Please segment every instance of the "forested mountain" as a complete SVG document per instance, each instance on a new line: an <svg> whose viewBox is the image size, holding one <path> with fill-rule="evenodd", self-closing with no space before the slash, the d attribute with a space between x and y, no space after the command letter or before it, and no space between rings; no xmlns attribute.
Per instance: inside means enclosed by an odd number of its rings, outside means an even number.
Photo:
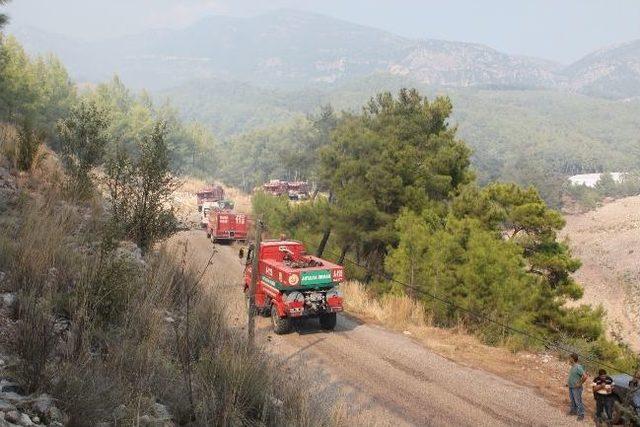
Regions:
<svg viewBox="0 0 640 427"><path fill-rule="evenodd" d="M68 64L73 73L93 79L104 79L99 70L117 71L128 85L153 89L168 87L197 78L211 77L252 81L261 84L306 84L316 81L335 81L342 77L367 74L377 69L386 69L391 61L400 61L407 53L410 41L385 32L313 14L294 12L280 12L249 18L238 18L219 16L209 17L185 29L156 31L95 43L82 43L82 47L95 62L91 64L77 56L75 49L69 50L67 42L55 37L48 38L30 28L16 28L15 35L32 51L55 51Z"/></svg>
<svg viewBox="0 0 640 427"><path fill-rule="evenodd" d="M419 40L402 37L380 30L308 12L282 10L247 18L216 16L208 17L184 29L148 31L144 33L95 42L80 41L30 28L18 27L9 29L33 53L54 52L68 65L72 75L81 81L99 82L117 72L125 83L134 88L163 89L202 79L246 81L264 87L307 87L311 85L330 85L377 73L384 73L411 78L423 84L450 87L533 88L555 88L609 98L628 98L640 95L640 40L596 52L566 67L546 60L502 53L480 44L438 40Z"/></svg>
<svg viewBox="0 0 640 427"><path fill-rule="evenodd" d="M618 45L595 52L587 56L565 69L564 73L570 78L572 88L586 94L608 98L623 99L640 96L640 39L631 42Z"/></svg>
<svg viewBox="0 0 640 427"><path fill-rule="evenodd" d="M203 123L223 139L242 133L247 134L232 140L237 141L255 136L254 131L271 127L274 135L282 133L281 128L316 111L319 105L332 104L335 109L356 112L376 91L385 90L395 93L402 87L416 87L430 97L446 94L453 101L452 123L459 125L459 134L473 150L472 161L482 183L500 179L538 185L548 201L558 202L559 189L566 176L577 173L610 170L634 170L640 168L640 150L637 130L640 126L640 100L621 102L550 90L494 90L475 88L441 88L424 85L405 77L380 74L346 82L329 89L269 90L245 83L212 80L198 81L161 93L160 99L170 99L186 117Z"/></svg>
<svg viewBox="0 0 640 427"><path fill-rule="evenodd" d="M98 42L76 41L26 28L10 28L31 52L54 52L61 56L78 82L107 81L115 72L128 87L151 89L156 100L177 106L183 118L205 124L219 140L218 158L231 158L246 163L241 147L253 147L259 139L266 150L253 153L265 161L265 153L298 151L306 142L294 139L305 133L305 117L316 112L321 105L331 104L336 111L356 111L374 94L387 90L396 94L401 87L415 87L428 96L447 95L453 100L452 124L459 124L459 134L473 150L473 166L482 184L497 179L537 185L548 202L559 205L561 185L569 174L610 170L625 171L640 170L639 128L640 96L640 41L596 52L567 67L544 60L505 54L478 44L431 40L412 40L379 30L307 12L279 11L248 18L212 16L184 29L156 31ZM252 162L241 168L226 161L230 169L222 174L235 184L250 185L261 180L298 172L292 164L271 164L258 171Z"/></svg>
<svg viewBox="0 0 640 427"><path fill-rule="evenodd" d="M377 72L411 76L424 83L451 86L476 86L480 85L537 87L557 84L563 78L557 72L560 66L549 61L505 54L479 44L431 40L415 40L397 36L387 32L307 12L280 11L249 18L238 18L219 16L209 17L185 29L156 31L93 43L73 41L59 36L51 36L30 28L17 28L12 31L33 52L54 51L68 64L73 76L96 81L104 79L106 73L117 72L127 84L148 89L166 88L198 78L229 78L257 83L261 85L298 86L316 83L332 83Z"/></svg>

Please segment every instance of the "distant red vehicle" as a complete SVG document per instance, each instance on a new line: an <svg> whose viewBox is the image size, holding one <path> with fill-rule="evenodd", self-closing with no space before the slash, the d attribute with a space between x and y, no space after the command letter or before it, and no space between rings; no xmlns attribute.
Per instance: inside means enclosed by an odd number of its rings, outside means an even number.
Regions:
<svg viewBox="0 0 640 427"><path fill-rule="evenodd" d="M224 190L220 185L216 185L201 189L201 190L196 193L198 210L200 212L202 212L202 207L204 202L215 202L220 201L224 199Z"/></svg>
<svg viewBox="0 0 640 427"><path fill-rule="evenodd" d="M272 180L267 183L263 184L263 188L266 193L275 196L287 195L292 200L303 200L309 198L309 183L305 181L294 181Z"/></svg>
<svg viewBox="0 0 640 427"><path fill-rule="evenodd" d="M294 181L287 183L288 195L289 199L294 200L304 200L309 198L309 186L308 182L304 181Z"/></svg>
<svg viewBox="0 0 640 427"><path fill-rule="evenodd" d="M249 227L249 219L246 214L226 211L222 210L211 210L209 213L207 227L207 236L214 243L240 241L246 241Z"/></svg>
<svg viewBox="0 0 640 427"><path fill-rule="evenodd" d="M272 180L262 186L264 191L269 194L275 196L280 196L288 193L288 186L286 181L276 180Z"/></svg>
<svg viewBox="0 0 640 427"><path fill-rule="evenodd" d="M269 240L261 243L259 252L255 254L255 248L250 248L247 254L243 289L247 295L251 278L253 256L258 256L258 279L255 297L256 308L260 313L271 316L275 334L290 332L294 318L317 317L323 329L334 330L337 320L336 313L343 311L343 298L337 287L339 283L344 281L344 267L314 256L307 255L303 244L297 241L277 240Z"/></svg>
<svg viewBox="0 0 640 427"><path fill-rule="evenodd" d="M209 216L210 212L214 211L218 211L220 212L224 211L229 212L233 211L234 207L234 202L230 200L220 200L215 202L205 201L202 203L201 212L201 224L203 228L206 228L209 222Z"/></svg>

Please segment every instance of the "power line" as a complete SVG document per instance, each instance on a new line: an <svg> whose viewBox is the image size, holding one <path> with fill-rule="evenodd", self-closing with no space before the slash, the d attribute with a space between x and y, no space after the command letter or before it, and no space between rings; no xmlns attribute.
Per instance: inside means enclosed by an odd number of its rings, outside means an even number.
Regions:
<svg viewBox="0 0 640 427"><path fill-rule="evenodd" d="M414 285L411 285L396 279L387 273L383 272L380 275L384 278L394 283L398 284L419 294L425 296L445 305L466 313L480 320L483 320L501 327L514 333L522 335L532 340L542 343L547 348L553 348L568 354L577 354L582 359L588 362L595 366L599 366L632 376L633 375L620 368L608 364L565 347L540 336L536 336L526 331L505 324L489 316L474 311L459 305L447 298L425 290ZM359 263L348 258L344 257L344 260L353 265L366 270L369 268ZM311 245L303 240L300 240L307 246L317 247L319 245ZM337 257L336 253L329 251L324 251L334 257Z"/></svg>

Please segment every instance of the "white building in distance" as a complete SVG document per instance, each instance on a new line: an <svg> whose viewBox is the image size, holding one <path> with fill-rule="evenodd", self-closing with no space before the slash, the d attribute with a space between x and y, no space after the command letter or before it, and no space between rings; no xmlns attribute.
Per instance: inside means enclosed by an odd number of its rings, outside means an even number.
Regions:
<svg viewBox="0 0 640 427"><path fill-rule="evenodd" d="M600 179L603 174L601 173L591 173L589 174L580 174L569 177L570 184L577 186L584 185L591 188L594 188ZM610 174L616 183L621 183L624 178L624 173L618 172L611 172Z"/></svg>

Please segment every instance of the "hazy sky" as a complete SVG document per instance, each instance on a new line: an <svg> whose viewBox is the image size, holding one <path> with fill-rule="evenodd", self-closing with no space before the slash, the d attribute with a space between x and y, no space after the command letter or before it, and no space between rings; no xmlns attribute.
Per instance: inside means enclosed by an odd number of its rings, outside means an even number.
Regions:
<svg viewBox="0 0 640 427"><path fill-rule="evenodd" d="M7 10L15 24L32 26L62 34L91 39L134 33L150 28L185 26L207 15L218 14L245 16L281 8L308 10L383 29L402 35L417 38L432 38L483 43L502 51L541 57L568 63L595 49L611 44L640 38L640 0L391 0L12 0Z"/></svg>

